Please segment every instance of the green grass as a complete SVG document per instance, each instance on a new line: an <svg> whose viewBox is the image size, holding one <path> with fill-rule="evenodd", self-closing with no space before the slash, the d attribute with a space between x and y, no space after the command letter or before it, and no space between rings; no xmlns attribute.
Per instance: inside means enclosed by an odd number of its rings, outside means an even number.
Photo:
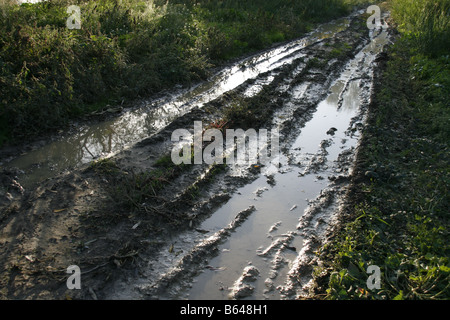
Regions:
<svg viewBox="0 0 450 320"><path fill-rule="evenodd" d="M69 120L101 109L108 104L117 104L144 96L150 96L176 84L186 85L206 78L211 68L238 56L264 48L275 42L284 41L300 36L313 25L348 13L352 5L362 1L334 0L220 1L200 0L195 2L184 0L170 1L112 0L82 1L76 0L55 0L34 4L11 5L11 1L1 1L0 6L0 95L0 145L6 142L15 142L64 127ZM81 30L66 28L68 5L79 5L81 10Z"/></svg>
<svg viewBox="0 0 450 320"><path fill-rule="evenodd" d="M441 43L434 47L424 47L418 44L419 38L427 43L436 37L428 34L428 26L408 26L403 18L409 21L411 17L404 11L411 7L401 7L412 1L392 1L393 15L400 27L401 37L390 51L388 63L377 92L364 134L357 169L361 174L352 189L351 197L354 207L348 208L346 217L336 235L319 253L326 264L315 271L320 296L329 299L450 299L449 221L448 216L450 210L449 195L450 179L450 106L448 100L449 93L450 67L447 52L441 52ZM368 265L378 265L381 269L381 289L368 289L366 282L369 276L366 272ZM440 6L442 1L420 1L426 9L432 2ZM435 11L436 19L440 21L443 12ZM411 36L413 29L416 34Z"/></svg>
<svg viewBox="0 0 450 320"><path fill-rule="evenodd" d="M450 46L450 21L449 17L450 9L450 1L446 0L392 0L391 2L393 17L398 24L398 29L402 32L403 36L409 38L415 48L425 53L434 57L447 54Z"/></svg>

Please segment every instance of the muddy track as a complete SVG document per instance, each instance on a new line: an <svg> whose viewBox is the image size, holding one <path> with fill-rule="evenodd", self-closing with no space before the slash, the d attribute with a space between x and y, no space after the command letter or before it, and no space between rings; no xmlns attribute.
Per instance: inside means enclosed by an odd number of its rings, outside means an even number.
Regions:
<svg viewBox="0 0 450 320"><path fill-rule="evenodd" d="M234 70L257 70L237 86L222 85L221 90L208 91L207 99L195 97L187 103L174 104L162 124L153 126L150 136L111 152L108 157L112 170L108 171L87 163L41 182L34 188L23 189L14 167L3 170L1 182L6 195L1 199L1 236L0 241L1 299L118 299L158 299L191 298L203 298L193 282L205 269L218 274L225 268L209 264L227 250L221 247L240 230L243 223L252 219L262 209L246 202L242 209L230 212L230 218L215 229L206 227L213 217L248 186L253 184L259 188L255 198L269 194L283 174L316 179L319 193L304 204L304 212L299 216L291 217L284 233L276 234L282 223L270 222L271 227L267 233L270 245L252 252L269 264L269 276L265 278L263 268L250 264L232 284L222 284L213 290L220 292L215 298L294 298L306 293L314 258L312 253L320 244L320 238L332 224L351 173L355 147L344 142L356 136L364 120L364 108L370 99L371 71L358 69L368 67L376 56L376 51L364 51L376 35L370 33L360 15L356 13L347 19L344 29L323 38L283 45L244 61ZM163 186L131 209L124 207L119 190L134 182L138 174L158 169L158 161L169 154L172 147L171 134L177 128L193 129L194 120L210 123L222 118L230 106L236 102L243 103L255 115L248 122L234 123L235 127L279 128L282 157L275 174L268 166L228 166L192 165L173 173ZM299 153L308 147L298 147L299 137L314 117L320 104L336 86L337 79L340 84L335 98L338 109L348 108L345 95L356 84L364 93L357 111L343 130L340 151L332 151L334 128L318 128L325 136L311 153ZM66 286L68 265L78 265L82 272L82 290L68 290ZM259 276L263 289L254 284ZM279 59L270 60L276 49ZM336 153L336 161L330 160L330 153ZM292 246L296 241L302 245L295 250ZM290 211L302 211L295 204ZM348 69L351 73L339 80ZM287 267L283 278L280 270Z"/></svg>

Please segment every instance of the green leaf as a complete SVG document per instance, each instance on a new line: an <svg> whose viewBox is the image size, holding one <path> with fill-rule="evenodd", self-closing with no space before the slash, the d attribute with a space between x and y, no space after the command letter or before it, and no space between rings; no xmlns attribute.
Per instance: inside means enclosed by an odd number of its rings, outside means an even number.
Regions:
<svg viewBox="0 0 450 320"><path fill-rule="evenodd" d="M450 267L443 265L438 268L441 270L441 271L449 273L450 271Z"/></svg>
<svg viewBox="0 0 450 320"><path fill-rule="evenodd" d="M392 299L395 300L404 300L403 296L403 292L404 291L400 290L399 294Z"/></svg>

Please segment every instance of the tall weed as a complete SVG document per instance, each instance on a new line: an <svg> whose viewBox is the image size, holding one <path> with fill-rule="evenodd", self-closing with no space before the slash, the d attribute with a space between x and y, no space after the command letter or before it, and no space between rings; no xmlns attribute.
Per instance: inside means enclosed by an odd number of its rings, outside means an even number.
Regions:
<svg viewBox="0 0 450 320"><path fill-rule="evenodd" d="M447 54L450 47L450 0L391 0L392 10L392 15L394 19L398 24L399 29L402 33L413 41L416 48L422 52L435 57L443 54Z"/></svg>

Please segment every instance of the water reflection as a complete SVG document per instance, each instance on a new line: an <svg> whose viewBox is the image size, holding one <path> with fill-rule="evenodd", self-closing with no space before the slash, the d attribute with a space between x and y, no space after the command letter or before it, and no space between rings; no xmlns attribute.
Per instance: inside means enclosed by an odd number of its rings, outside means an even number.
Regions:
<svg viewBox="0 0 450 320"><path fill-rule="evenodd" d="M211 266L221 268L219 272L204 272L199 274L184 294L190 300L205 299L229 299L229 290L241 275L244 268L250 264L258 269L259 277L250 284L255 288L246 299L281 299L280 288L286 285L287 275L302 247L305 234L302 230L294 227L310 204L308 199L314 199L329 186L328 177L342 172L344 167L340 167L337 161L341 153L351 151L356 147L359 137L347 131L352 125L352 119L359 114L370 90L364 87L362 78L366 76L369 84L371 80L371 65L376 53L387 43L386 32L375 39L351 61L341 75L331 86L329 95L319 103L312 119L307 122L286 155L292 159L288 168L275 174L273 179L277 183L269 185L264 175L241 189L225 204L201 225L201 229L217 231L228 223L238 211L254 205L256 210L218 249L219 254L208 261ZM261 251L271 247L277 240L286 238L289 245L297 248L297 252L281 249L270 255L262 255ZM300 86L293 92L293 96L303 95L304 88ZM336 128L336 133L330 136L326 131L332 127ZM255 190L264 190L260 195L255 197ZM275 231L268 231L275 225ZM327 142L322 149L322 141Z"/></svg>
<svg viewBox="0 0 450 320"><path fill-rule="evenodd" d="M188 112L195 106L201 107L206 103L219 97L226 92L235 88L250 79L254 79L258 77L259 85L255 90L247 90L246 95L256 94L262 85L270 83L275 76L269 73L303 55L301 49L318 40L330 37L334 34L345 29L349 23L348 18L344 18L331 23L325 24L310 33L303 38L245 59L219 72L208 81L191 88L158 100L150 101L142 107L126 112L118 117L101 123L79 128L73 135L67 136L31 151L7 163L5 167L16 167L24 172L20 178L22 184L27 185L31 183L38 182L54 174L89 162L95 159L120 151L125 147L150 136L177 118ZM267 72L265 76L260 75Z"/></svg>

